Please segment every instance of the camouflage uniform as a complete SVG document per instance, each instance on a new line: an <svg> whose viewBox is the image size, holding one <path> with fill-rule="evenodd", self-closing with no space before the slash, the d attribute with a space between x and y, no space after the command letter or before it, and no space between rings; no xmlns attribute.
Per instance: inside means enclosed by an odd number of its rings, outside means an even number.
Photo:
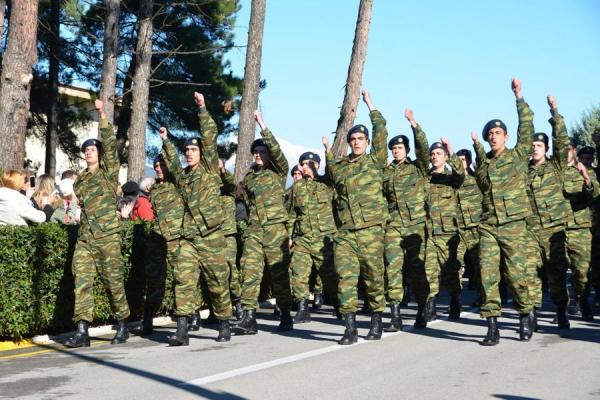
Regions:
<svg viewBox="0 0 600 400"><path fill-rule="evenodd" d="M341 313L356 313L358 304L357 289L359 274L363 274L367 290L368 301L373 312L381 313L386 305L384 293L384 267L383 263L384 249L384 227L388 219L387 205L382 193L383 187L383 171L387 164L387 134L386 121L378 110L369 113L373 126L372 152L355 158L345 157L336 163L332 151L326 153L327 165L338 196L336 201L337 213L340 223L334 246L335 269L339 279L338 296Z"/></svg>
<svg viewBox="0 0 600 400"><path fill-rule="evenodd" d="M93 321L94 298L93 293L94 278L97 271L108 293L112 311L116 319L122 320L128 317L130 313L126 297L122 272L120 265L120 225L116 212L119 164L117 152L116 138L112 126L104 117L100 122L100 131L103 148L99 166L95 171L83 170L75 184L74 191L81 208L81 216L77 242L73 258L72 268L75 291L74 321Z"/></svg>
<svg viewBox="0 0 600 400"><path fill-rule="evenodd" d="M304 178L294 183L290 191L290 199L288 208L290 224L293 224L292 235L294 245L291 263L293 297L296 302L309 299L309 280L313 265L326 288L326 293L334 299L337 289L336 277L333 262L333 235L336 230L332 208L332 189L322 181Z"/></svg>
<svg viewBox="0 0 600 400"><path fill-rule="evenodd" d="M218 170L218 159L216 138L217 134L216 125L206 110L200 110L199 117L202 134L200 163L193 169L189 167L182 169L174 146L168 139L163 142L163 155L169 170L174 176L186 207L183 219L183 237L179 242L179 247L176 254L177 260L174 277L176 304L176 315L181 317L190 316L195 310L195 302L200 269L206 279L215 316L219 320L228 320L232 313L229 291L229 281L230 271L225 259L226 242L221 227L224 222L224 214L221 206L220 193L221 182Z"/></svg>
<svg viewBox="0 0 600 400"><path fill-rule="evenodd" d="M231 272L230 279L230 291L232 299L237 300L241 298L241 274L237 264L237 226L235 218L235 193L236 187L233 175L226 171L221 174L222 185L221 186L221 200L225 216L225 221L222 227L226 242L225 257Z"/></svg>
<svg viewBox="0 0 600 400"><path fill-rule="evenodd" d="M241 263L243 275L242 294L242 303L244 310L255 310L258 306L258 297L265 264L269 270L273 285L273 292L278 306L283 310L289 310L292 302L289 275L289 237L287 229L287 215L284 203L284 188L287 177L288 163L275 138L269 129L264 129L261 134L271 158L270 164L267 168L261 169L254 167L246 174L243 180L246 202L249 212L249 221L245 233L245 239Z"/></svg>
<svg viewBox="0 0 600 400"><path fill-rule="evenodd" d="M501 304L498 286L500 279L500 259L504 258L506 265L506 276L513 293L515 309L522 315L531 313L533 306L529 296L526 262L528 236L524 219L532 213L527 197L527 165L530 155L533 130L533 113L522 98L516 102L519 118L519 126L517 136L517 146L512 149L506 149L496 156L491 152L481 159L481 164L476 171L477 181L483 195L482 208L482 221L479 228L480 240L479 256L481 265L481 276L483 292L483 302L479 312L484 318L501 316Z"/></svg>

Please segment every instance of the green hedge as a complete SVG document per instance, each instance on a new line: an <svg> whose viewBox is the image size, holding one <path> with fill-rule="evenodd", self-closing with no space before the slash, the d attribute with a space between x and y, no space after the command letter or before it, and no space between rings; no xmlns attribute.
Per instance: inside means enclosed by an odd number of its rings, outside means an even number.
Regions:
<svg viewBox="0 0 600 400"><path fill-rule="evenodd" d="M77 232L72 227L66 228L54 223L45 223L29 227L0 226L0 338L14 340L40 333L57 333L72 329L74 325L72 320L74 302L73 291L73 277L71 271L71 260L75 245ZM122 225L121 238L122 255L121 267L124 274L127 297L131 311L131 319L139 318L142 313L146 283L144 269L145 262L144 245L145 225L127 222ZM107 323L111 318L108 298L103 287L97 277L94 289L95 306L94 311L94 324ZM172 272L168 267L165 298L160 313L165 314L172 312L174 301L172 286Z"/></svg>

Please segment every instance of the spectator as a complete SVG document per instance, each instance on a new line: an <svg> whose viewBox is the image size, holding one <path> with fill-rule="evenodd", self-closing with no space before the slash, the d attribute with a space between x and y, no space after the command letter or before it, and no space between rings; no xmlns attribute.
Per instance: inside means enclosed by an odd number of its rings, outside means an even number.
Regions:
<svg viewBox="0 0 600 400"><path fill-rule="evenodd" d="M123 198L120 213L121 218L135 220L139 219L147 221L151 221L154 219L154 215L148 195L141 191L139 185L133 181L128 181L122 186ZM146 190L148 187L147 183L144 183Z"/></svg>
<svg viewBox="0 0 600 400"><path fill-rule="evenodd" d="M40 223L46 221L46 216L44 212L34 208L30 200L20 192L28 183L28 177L24 172L13 170L8 170L3 176L0 189L0 225L16 225L27 226L28 222Z"/></svg>
<svg viewBox="0 0 600 400"><path fill-rule="evenodd" d="M55 181L53 177L43 174L37 178L35 190L32 196L33 206L42 211L46 214L46 221L49 221L56 207L60 206L60 199L57 199L55 195Z"/></svg>
<svg viewBox="0 0 600 400"><path fill-rule="evenodd" d="M79 176L77 172L73 170L65 170L61 175L61 181L65 179L71 179L73 182L74 183L76 182Z"/></svg>
<svg viewBox="0 0 600 400"><path fill-rule="evenodd" d="M80 219L81 210L78 204L78 201L74 193L73 186L74 183L73 179L67 178L61 180L57 186L57 190L56 191L62 200L62 206L57 207L51 217L51 221L60 223L66 225L76 225L79 223Z"/></svg>

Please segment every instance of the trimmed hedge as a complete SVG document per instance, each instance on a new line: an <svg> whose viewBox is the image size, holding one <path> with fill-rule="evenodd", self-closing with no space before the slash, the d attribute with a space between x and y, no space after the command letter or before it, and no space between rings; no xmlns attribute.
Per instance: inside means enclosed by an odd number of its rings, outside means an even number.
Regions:
<svg viewBox="0 0 600 400"><path fill-rule="evenodd" d="M45 223L29 227L0 226L0 338L16 340L39 333L57 333L72 329L75 324L71 321L74 305L73 282L71 263L77 236L76 228L64 227L54 223ZM143 310L145 287L145 230L149 228L143 223L124 222L122 226L121 237L121 267L124 274L127 299L131 310L131 319L140 318ZM97 276L94 288L94 325L110 321L110 308L108 298ZM167 314L174 309L174 297L172 286L172 271L168 267L165 297L160 313Z"/></svg>

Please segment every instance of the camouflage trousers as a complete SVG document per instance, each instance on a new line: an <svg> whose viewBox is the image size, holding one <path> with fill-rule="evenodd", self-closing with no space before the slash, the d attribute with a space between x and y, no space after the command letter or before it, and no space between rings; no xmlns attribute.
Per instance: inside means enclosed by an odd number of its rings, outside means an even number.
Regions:
<svg viewBox="0 0 600 400"><path fill-rule="evenodd" d="M426 235L425 224L421 223L408 227L401 227L389 225L386 227L384 244L385 248L385 257L387 264L385 271L387 283L387 297L390 303L398 303L402 301L404 295L403 278L403 272L405 272L412 291L416 296L418 304L425 304L430 290L425 269L425 259Z"/></svg>
<svg viewBox="0 0 600 400"><path fill-rule="evenodd" d="M460 229L459 236L465 250L464 256L463 258L466 274L469 278L471 284L474 284L476 288L479 288L481 284L480 278L479 245L479 233L477 227L470 227L472 228Z"/></svg>
<svg viewBox="0 0 600 400"><path fill-rule="evenodd" d="M526 228L525 220L520 220L498 225L481 224L479 228L480 242L480 251L479 255L481 268L481 277L483 293L483 299L479 314L484 318L501 315L501 303L499 289L499 284L501 276L500 265L502 256L506 266L506 277L514 297L514 308L521 314L529 313L533 307L529 294L526 258L527 254L527 242L530 238Z"/></svg>
<svg viewBox="0 0 600 400"><path fill-rule="evenodd" d="M292 303L290 286L289 267L290 256L289 251L289 239L285 224L278 223L261 227L249 225L246 234L241 262L243 278L241 300L244 310L258 309L258 298L265 265L268 269L272 282L272 292L276 299L277 305L282 309L290 309Z"/></svg>
<svg viewBox="0 0 600 400"><path fill-rule="evenodd" d="M541 309L542 305L543 295L542 282L540 276L542 272L543 262L542 247L539 245L537 236L529 225L527 228L527 233L530 239L526 243L527 250L526 257L526 266L528 281L529 297L534 307Z"/></svg>
<svg viewBox="0 0 600 400"><path fill-rule="evenodd" d="M240 271L237 264L237 239L235 235L228 235L224 237L226 241L225 254L225 258L230 270L230 294L232 299L241 299L241 285L242 279Z"/></svg>
<svg viewBox="0 0 600 400"><path fill-rule="evenodd" d="M334 249L335 269L339 280L338 289L338 297L340 305L340 312L345 313L356 312L358 308L358 297L357 290L359 275L363 276L365 282L368 302L374 312L381 312L385 309L386 303L384 293L384 277L385 273L383 260L384 254L384 230L381 225L355 230L341 230L336 234Z"/></svg>
<svg viewBox="0 0 600 400"><path fill-rule="evenodd" d="M232 313L231 302L229 292L229 283L230 271L225 259L225 238L219 229L203 237L199 235L194 238L180 238L178 250L176 254L177 260L174 266L173 276L175 289L176 311L176 316L191 316L198 306L198 281L201 272L206 281L214 314L217 319L222 320L230 319Z"/></svg>
<svg viewBox="0 0 600 400"><path fill-rule="evenodd" d="M321 277L326 293L333 299L337 293L337 278L334 267L333 238L329 235L315 237L309 236L302 236L294 238L294 246L290 264L293 298L296 302L309 298L309 283L310 277L313 267L316 269L317 275Z"/></svg>
<svg viewBox="0 0 600 400"><path fill-rule="evenodd" d="M74 294L75 300L73 321L77 322L81 320L93 322L94 297L93 293L94 279L97 272L108 294L112 312L117 320L128 318L130 312L125 292L123 275L120 263L121 252L120 245L120 235L116 233L100 239L95 239L88 241L78 240L73 256L72 271L74 278Z"/></svg>
<svg viewBox="0 0 600 400"><path fill-rule="evenodd" d="M583 228L579 229L566 229L567 249L567 256L569 261L569 265L572 271L573 282L572 283L576 297L580 297L584 295L588 279L588 273L590 268L591 258L592 234L589 228Z"/></svg>
<svg viewBox="0 0 600 400"><path fill-rule="evenodd" d="M542 269L546 272L548 279L548 286L553 303L558 307L566 307L568 303L567 278L567 273L568 263L566 253L566 235L565 226L561 226L544 229L533 228L532 231L536 238L540 247L542 259Z"/></svg>
<svg viewBox="0 0 600 400"><path fill-rule="evenodd" d="M464 243L460 239L460 235L458 233L454 234L429 235L427 239L425 262L425 267L429 288L428 299L432 299L439 293L440 287L440 274L443 285L451 296L460 295L462 287L461 280L461 273L462 265L461 261L464 257L465 251Z"/></svg>

